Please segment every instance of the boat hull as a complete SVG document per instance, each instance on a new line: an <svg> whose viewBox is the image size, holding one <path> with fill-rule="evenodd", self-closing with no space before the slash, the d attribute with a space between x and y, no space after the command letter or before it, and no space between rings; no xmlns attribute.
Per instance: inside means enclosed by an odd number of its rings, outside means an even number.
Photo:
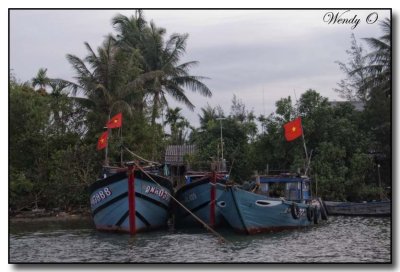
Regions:
<svg viewBox="0 0 400 272"><path fill-rule="evenodd" d="M130 233L135 232L139 232L166 227L170 213L170 196L172 193L172 183L167 179L154 175L150 176L157 181L160 186L153 181L142 171L135 171L133 196L129 201L128 178L127 171L123 171L112 175L104 179L98 180L89 187L92 217L97 230L107 231L126 232ZM135 214L134 227L131 228L130 214Z"/></svg>
<svg viewBox="0 0 400 272"><path fill-rule="evenodd" d="M240 189L236 185L228 188L220 198L218 204L218 209L223 216L233 229L239 232L250 234L296 228L309 226L318 221L320 216L319 209L309 205L276 199L269 198L263 195L257 194ZM295 215L293 215L292 209L294 209ZM318 218L314 219L315 215Z"/></svg>
<svg viewBox="0 0 400 272"><path fill-rule="evenodd" d="M326 208L328 215L337 215L360 216L391 216L391 201L386 201L366 202L362 203L348 202L342 202L324 201L324 205Z"/></svg>
<svg viewBox="0 0 400 272"><path fill-rule="evenodd" d="M186 210L187 209L209 226L215 227L220 226L223 222L223 218L218 209L217 206L219 199L224 192L225 186L221 182L225 182L222 180L218 180L214 185L211 181L212 177L205 177L200 180L186 185L179 189L175 195L178 201L186 207L186 209L183 208L179 205L176 205L174 209L175 221L175 225L178 227L197 227L203 225ZM214 188L214 201L211 201L212 197L212 191Z"/></svg>

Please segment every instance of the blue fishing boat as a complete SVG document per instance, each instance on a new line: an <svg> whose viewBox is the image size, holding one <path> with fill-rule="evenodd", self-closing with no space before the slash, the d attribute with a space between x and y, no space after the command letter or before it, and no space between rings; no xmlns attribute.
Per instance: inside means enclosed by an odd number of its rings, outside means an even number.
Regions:
<svg viewBox="0 0 400 272"><path fill-rule="evenodd" d="M204 173L200 174L187 175L186 178L187 183L178 190L175 195L176 199L186 207L186 210L180 206L176 206L174 210L175 220L175 225L178 227L182 226L189 227L199 226L202 224L187 211L188 210L199 218L205 223L212 227L217 227L223 222L222 216L216 206L216 204L223 193L225 186L222 184L226 183L228 176L224 173Z"/></svg>
<svg viewBox="0 0 400 272"><path fill-rule="evenodd" d="M322 216L326 219L325 211L321 214L322 204L317 200L312 200L310 189L310 181L308 178L289 175L283 176L270 176L258 177L254 187L249 190L237 185L226 186L226 190L219 198L217 202L218 210L226 220L232 228L239 232L250 234L271 231L277 231L286 229L303 227L318 223Z"/></svg>
<svg viewBox="0 0 400 272"><path fill-rule="evenodd" d="M147 172L142 169L134 169L133 164L127 163L128 168L116 168L111 171L109 167L105 172L103 178L96 181L89 187L91 211L95 226L97 230L124 232L133 234L140 232L166 227L170 213L170 203L173 190L171 181L163 177Z"/></svg>

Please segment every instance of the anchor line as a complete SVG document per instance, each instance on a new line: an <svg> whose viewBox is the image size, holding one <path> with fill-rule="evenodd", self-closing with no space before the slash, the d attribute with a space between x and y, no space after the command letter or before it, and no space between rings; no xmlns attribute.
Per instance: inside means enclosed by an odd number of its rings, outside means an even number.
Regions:
<svg viewBox="0 0 400 272"><path fill-rule="evenodd" d="M194 218L202 224L205 228L218 237L224 242L229 242L223 236L214 230L210 227L203 221L193 213L186 207L173 196L168 192L166 192L171 198L172 199L185 210ZM139 170L140 170L150 179L156 184L161 187L161 185L150 176L136 161L133 161L133 162ZM125 147L125 149L129 150Z"/></svg>

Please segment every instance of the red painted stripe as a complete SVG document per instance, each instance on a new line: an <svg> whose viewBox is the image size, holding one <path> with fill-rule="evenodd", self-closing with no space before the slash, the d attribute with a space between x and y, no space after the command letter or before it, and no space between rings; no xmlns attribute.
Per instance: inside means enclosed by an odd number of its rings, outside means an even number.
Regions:
<svg viewBox="0 0 400 272"><path fill-rule="evenodd" d="M211 188L210 191L210 226L213 227L215 226L215 208L216 190L216 174L214 171L212 174Z"/></svg>
<svg viewBox="0 0 400 272"><path fill-rule="evenodd" d="M134 235L136 232L136 217L135 198L135 193L134 184L135 180L134 175L135 170L133 166L129 166L128 169L129 169L128 186L128 195L129 215L129 222L130 234Z"/></svg>

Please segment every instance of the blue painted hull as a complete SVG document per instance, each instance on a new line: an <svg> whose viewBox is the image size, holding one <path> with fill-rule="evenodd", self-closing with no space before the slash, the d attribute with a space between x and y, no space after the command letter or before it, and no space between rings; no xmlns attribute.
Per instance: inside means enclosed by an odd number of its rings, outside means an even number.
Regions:
<svg viewBox="0 0 400 272"><path fill-rule="evenodd" d="M130 228L128 190L128 179L127 172L124 171L94 182L89 189L92 215L96 229L101 230L123 232L130 232ZM138 232L146 231L159 228L166 227L170 212L170 196L173 191L172 184L169 180L155 175L151 175L161 186L159 186L150 179L141 171L135 171L135 207L136 215L135 219L136 225L135 230Z"/></svg>
<svg viewBox="0 0 400 272"><path fill-rule="evenodd" d="M188 209L205 223L213 227L217 227L223 223L223 218L218 209L217 206L219 199L224 192L225 186L219 182L226 182L223 180L217 180L216 186L211 184L211 177L207 177L186 185L177 191L175 196L179 202L183 204ZM174 210L175 220L175 225L178 227L194 227L201 226L201 223L197 220L187 211L177 204ZM215 214L214 225L212 225L212 221L210 216L212 207L211 202L211 192L212 186L216 187L215 194Z"/></svg>
<svg viewBox="0 0 400 272"><path fill-rule="evenodd" d="M272 199L262 195L249 192L241 189L236 186L228 187L224 194L219 198L218 209L232 228L239 232L251 234L272 231L278 231L284 229L303 227L314 224L314 208L309 205L276 199ZM319 213L315 212L317 218L319 221ZM292 211L295 207L295 217Z"/></svg>

